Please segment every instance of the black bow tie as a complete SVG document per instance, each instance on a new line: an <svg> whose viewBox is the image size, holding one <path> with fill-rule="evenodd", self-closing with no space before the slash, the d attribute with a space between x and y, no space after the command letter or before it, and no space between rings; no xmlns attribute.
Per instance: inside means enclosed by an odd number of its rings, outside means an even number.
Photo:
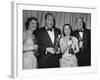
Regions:
<svg viewBox="0 0 100 80"><path fill-rule="evenodd" d="M46 30L48 31L52 31L52 28L48 29Z"/></svg>
<svg viewBox="0 0 100 80"><path fill-rule="evenodd" d="M81 32L83 32L83 30L78 31Z"/></svg>

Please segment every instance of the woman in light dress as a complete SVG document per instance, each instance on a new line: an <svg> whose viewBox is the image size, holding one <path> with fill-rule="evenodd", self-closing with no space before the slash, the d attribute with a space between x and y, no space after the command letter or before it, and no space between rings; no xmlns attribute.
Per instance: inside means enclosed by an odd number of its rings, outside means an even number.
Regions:
<svg viewBox="0 0 100 80"><path fill-rule="evenodd" d="M26 29L23 34L23 69L33 69L37 68L37 59L35 55L36 54L38 49L38 45L37 45L35 36L34 32L37 30L38 26L38 20L34 17L28 17L26 22L25 25Z"/></svg>
<svg viewBox="0 0 100 80"><path fill-rule="evenodd" d="M60 40L60 46L62 54L62 58L60 60L60 67L77 67L78 65L78 61L75 55L79 50L78 43L77 37L76 39L73 35L72 37L71 34L72 30L70 25L69 24L65 24L63 27L63 36Z"/></svg>

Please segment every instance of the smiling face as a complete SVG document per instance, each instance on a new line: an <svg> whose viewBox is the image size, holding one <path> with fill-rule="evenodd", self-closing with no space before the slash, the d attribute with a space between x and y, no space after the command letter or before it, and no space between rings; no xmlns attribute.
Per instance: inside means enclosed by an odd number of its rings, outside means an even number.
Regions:
<svg viewBox="0 0 100 80"><path fill-rule="evenodd" d="M64 28L64 32L66 36L70 35L70 33L71 31L69 26L67 24Z"/></svg>
<svg viewBox="0 0 100 80"><path fill-rule="evenodd" d="M37 28L37 21L33 19L34 20L30 21L29 26L29 30L35 31Z"/></svg>
<svg viewBox="0 0 100 80"><path fill-rule="evenodd" d="M82 30L83 26L83 22L81 18L80 17L77 21L78 30Z"/></svg>
<svg viewBox="0 0 100 80"><path fill-rule="evenodd" d="M53 20L53 16L51 15L47 15L45 22L46 21L45 23L48 28L52 28L54 24Z"/></svg>

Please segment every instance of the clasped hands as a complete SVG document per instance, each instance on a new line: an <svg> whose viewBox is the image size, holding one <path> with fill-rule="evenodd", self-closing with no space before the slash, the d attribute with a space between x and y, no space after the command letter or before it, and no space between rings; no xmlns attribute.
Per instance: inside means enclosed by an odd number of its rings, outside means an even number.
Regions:
<svg viewBox="0 0 100 80"><path fill-rule="evenodd" d="M45 49L47 50L46 51L52 54L56 54L54 53L59 54L60 53L60 49L59 47L57 51L56 52L54 48L50 47L49 47Z"/></svg>
<svg viewBox="0 0 100 80"><path fill-rule="evenodd" d="M69 46L71 46L73 42L72 40L69 40L68 43Z"/></svg>

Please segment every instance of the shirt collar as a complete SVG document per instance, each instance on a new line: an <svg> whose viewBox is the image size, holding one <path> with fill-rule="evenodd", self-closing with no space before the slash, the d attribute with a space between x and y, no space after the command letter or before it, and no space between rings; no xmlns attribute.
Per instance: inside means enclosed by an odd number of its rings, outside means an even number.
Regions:
<svg viewBox="0 0 100 80"><path fill-rule="evenodd" d="M46 31L48 29L47 25L46 27L45 25ZM51 28L53 32L53 30L55 29Z"/></svg>

